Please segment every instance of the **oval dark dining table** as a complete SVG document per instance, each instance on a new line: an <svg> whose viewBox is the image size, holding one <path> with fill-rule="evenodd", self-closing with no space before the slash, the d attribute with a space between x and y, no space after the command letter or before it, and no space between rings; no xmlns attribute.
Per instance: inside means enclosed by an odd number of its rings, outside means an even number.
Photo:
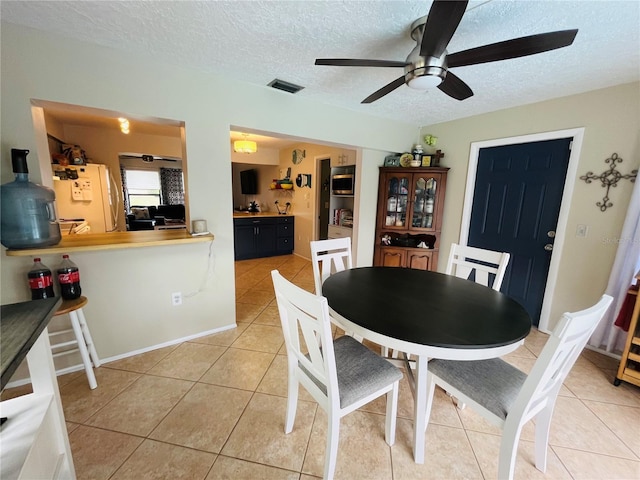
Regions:
<svg viewBox="0 0 640 480"><path fill-rule="evenodd" d="M475 360L499 357L515 350L523 343L531 328L531 317L520 304L506 295L472 281L436 272L392 267L361 267L335 273L325 280L321 292L327 299L334 320L346 331L379 344L417 357L414 394L414 425L413 446L415 463L424 463L427 388L426 384L428 359Z"/></svg>

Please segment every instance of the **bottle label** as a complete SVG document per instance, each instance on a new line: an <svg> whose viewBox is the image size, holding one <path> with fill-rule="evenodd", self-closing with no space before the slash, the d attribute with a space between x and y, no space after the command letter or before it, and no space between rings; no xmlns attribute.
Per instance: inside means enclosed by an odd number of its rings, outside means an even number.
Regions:
<svg viewBox="0 0 640 480"><path fill-rule="evenodd" d="M42 277L29 278L29 285L31 289L43 289L48 287L52 285L52 276L40 276Z"/></svg>
<svg viewBox="0 0 640 480"><path fill-rule="evenodd" d="M78 283L80 279L79 273L80 272L76 270L76 271L67 272L58 274L58 279L60 284L67 284Z"/></svg>

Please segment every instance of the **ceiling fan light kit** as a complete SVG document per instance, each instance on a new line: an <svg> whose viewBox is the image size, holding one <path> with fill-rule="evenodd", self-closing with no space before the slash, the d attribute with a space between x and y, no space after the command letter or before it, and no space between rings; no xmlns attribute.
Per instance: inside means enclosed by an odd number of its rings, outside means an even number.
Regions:
<svg viewBox="0 0 640 480"><path fill-rule="evenodd" d="M532 55L568 46L572 44L578 31L577 29L537 34L499 42L449 54L446 49L461 21L467 7L468 0L434 0L428 15L415 20L411 26L411 37L417 43L404 62L388 60L366 59L316 59L315 65L335 66L404 68L405 74L386 85L364 99L361 103L371 103L390 93L404 84L414 89L423 91L435 87L454 99L462 101L473 96L473 92L467 84L448 69L450 68L504 60Z"/></svg>

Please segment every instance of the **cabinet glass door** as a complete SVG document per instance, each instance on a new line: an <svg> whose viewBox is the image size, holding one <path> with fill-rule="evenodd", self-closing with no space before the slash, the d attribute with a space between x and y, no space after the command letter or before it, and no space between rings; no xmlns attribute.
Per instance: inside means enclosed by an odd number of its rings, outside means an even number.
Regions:
<svg viewBox="0 0 640 480"><path fill-rule="evenodd" d="M437 181L433 178L426 178L417 176L415 181L414 190L415 193L414 200L411 224L412 228L422 228L429 229L433 228L434 211Z"/></svg>
<svg viewBox="0 0 640 480"><path fill-rule="evenodd" d="M407 219L407 208L409 188L409 180L405 177L390 177L387 182L387 198L385 222L385 226L390 227L405 227Z"/></svg>

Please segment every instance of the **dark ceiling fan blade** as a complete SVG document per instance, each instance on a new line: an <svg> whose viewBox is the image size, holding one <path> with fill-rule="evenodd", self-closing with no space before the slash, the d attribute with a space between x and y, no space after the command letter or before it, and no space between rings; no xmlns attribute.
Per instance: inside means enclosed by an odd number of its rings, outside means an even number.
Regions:
<svg viewBox="0 0 640 480"><path fill-rule="evenodd" d="M461 101L473 96L473 92L467 84L458 77L449 71L448 70L444 81L437 87L443 92L453 98Z"/></svg>
<svg viewBox="0 0 640 480"><path fill-rule="evenodd" d="M315 65L342 66L369 67L399 67L403 68L406 64L406 62L402 61L377 60L373 59L316 59Z"/></svg>
<svg viewBox="0 0 640 480"><path fill-rule="evenodd" d="M363 100L361 103L366 104L371 103L386 95L401 86L405 83L405 79L404 75L403 75L375 92Z"/></svg>
<svg viewBox="0 0 640 480"><path fill-rule="evenodd" d="M420 52L420 56L430 56L438 58L443 54L458 26L465 12L469 0L457 1L453 1L435 0L429 12L423 33Z"/></svg>
<svg viewBox="0 0 640 480"><path fill-rule="evenodd" d="M447 55L447 64L449 68L478 64L526 56L540 53L568 46L572 44L579 29L573 29L571 30L557 31L517 38L470 49Z"/></svg>

